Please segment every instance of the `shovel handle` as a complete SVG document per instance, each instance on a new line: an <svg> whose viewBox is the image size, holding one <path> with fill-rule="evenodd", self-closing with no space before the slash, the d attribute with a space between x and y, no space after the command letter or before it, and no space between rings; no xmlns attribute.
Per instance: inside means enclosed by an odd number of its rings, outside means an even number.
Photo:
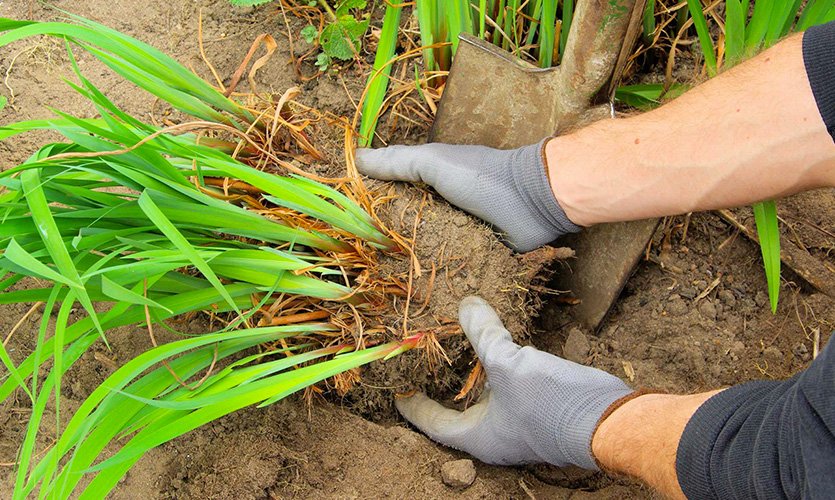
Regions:
<svg viewBox="0 0 835 500"><path fill-rule="evenodd" d="M568 115L583 113L592 104L594 99L610 80L619 80L621 74L614 74L616 67L620 67L617 73L621 72L626 59L624 52L630 50L634 40L634 26L636 18L640 23L640 15L646 0L586 0L578 2L569 34L560 68L559 87L560 108Z"/></svg>

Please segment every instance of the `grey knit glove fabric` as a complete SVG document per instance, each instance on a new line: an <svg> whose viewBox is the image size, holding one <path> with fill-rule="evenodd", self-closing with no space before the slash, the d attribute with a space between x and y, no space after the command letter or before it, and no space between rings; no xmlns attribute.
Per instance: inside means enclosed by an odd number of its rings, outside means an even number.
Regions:
<svg viewBox="0 0 835 500"><path fill-rule="evenodd" d="M634 392L622 380L603 371L571 362L530 347L521 347L514 342L495 312L485 301L477 297L467 297L460 303L459 316L460 324L480 359L487 375L488 387L480 401L463 412L446 408L422 394L396 400L396 407L405 418L435 441L466 452L486 463L505 465L546 462L559 466L571 464L588 469L597 470L591 451L592 435L602 414L615 401Z"/></svg>
<svg viewBox="0 0 835 500"><path fill-rule="evenodd" d="M356 157L358 169L363 174L379 179L425 182L451 203L491 224L499 231L510 246L520 252L526 252L548 243L567 233L576 232L582 229L570 221L553 195L543 159L544 141L514 150L501 150L480 146L454 145L433 143L417 146L393 146L374 150L358 149Z"/></svg>

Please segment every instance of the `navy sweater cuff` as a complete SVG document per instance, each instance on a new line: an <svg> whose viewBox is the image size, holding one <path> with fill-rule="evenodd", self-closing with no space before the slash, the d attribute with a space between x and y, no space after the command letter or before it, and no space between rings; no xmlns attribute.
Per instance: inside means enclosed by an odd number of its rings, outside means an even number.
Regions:
<svg viewBox="0 0 835 500"><path fill-rule="evenodd" d="M809 28L803 35L803 55L806 71L817 105L827 129L835 141L835 20L826 24Z"/></svg>
<svg viewBox="0 0 835 500"><path fill-rule="evenodd" d="M719 491L748 477L751 466L751 457L740 461L727 461L729 444L742 438L750 442L755 439L742 429L750 414L747 409L784 392L788 384L784 381L754 381L729 388L712 397L700 406L686 426L678 447L676 461L676 469L679 483L686 497L696 499L729 498L734 496L732 491ZM727 475L725 478L714 477L718 474Z"/></svg>

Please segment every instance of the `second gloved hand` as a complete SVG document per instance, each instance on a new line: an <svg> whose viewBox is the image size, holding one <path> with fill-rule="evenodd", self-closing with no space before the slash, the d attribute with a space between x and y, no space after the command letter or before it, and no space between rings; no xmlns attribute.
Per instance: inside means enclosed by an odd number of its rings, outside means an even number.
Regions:
<svg viewBox="0 0 835 500"><path fill-rule="evenodd" d="M404 417L435 441L466 452L486 463L504 465L547 462L559 466L572 464L587 469L598 469L591 451L591 441L599 420L610 405L634 392L620 379L603 371L571 362L528 346L523 348L515 344L493 309L479 297L467 297L461 302L459 314L460 323L486 371L488 388L478 403L462 412L446 408L422 394L396 400L395 404Z"/></svg>
<svg viewBox="0 0 835 500"><path fill-rule="evenodd" d="M480 146L454 145L434 143L417 146L393 146L376 150L358 149L356 157L358 169L361 173L377 179L425 182L451 203L493 225L504 237L508 244L517 251L526 252L548 243L567 233L576 232L582 229L570 221L554 196L548 177L544 156L545 139L539 143L513 150L501 150Z"/></svg>

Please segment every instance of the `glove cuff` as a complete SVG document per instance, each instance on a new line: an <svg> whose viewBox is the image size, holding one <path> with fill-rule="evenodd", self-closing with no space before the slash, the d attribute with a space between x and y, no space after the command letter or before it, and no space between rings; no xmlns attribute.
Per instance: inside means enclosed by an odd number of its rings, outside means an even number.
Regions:
<svg viewBox="0 0 835 500"><path fill-rule="evenodd" d="M551 138L549 137L535 144L521 148L517 152L516 162L512 169L514 180L521 195L532 210L540 215L541 220L546 221L554 230L554 234L564 234L578 232L583 228L575 224L570 220L554 195L549 178L549 167L545 158L545 146Z"/></svg>
<svg viewBox="0 0 835 500"><path fill-rule="evenodd" d="M563 434L558 444L561 453L570 463L582 468L590 470L599 470L599 466L592 453L591 447L593 436L603 415L612 405L631 396L635 392L624 384L623 388L611 388L598 394L579 406L578 413L575 417L573 428L563 430Z"/></svg>
<svg viewBox="0 0 835 500"><path fill-rule="evenodd" d="M540 460L558 466L573 465L590 470L599 470L598 466L592 454L591 444L593 435L603 414L616 402L636 392L618 378L593 368L568 366L570 372L559 370L539 383L532 385L526 398L540 403L531 413L531 431L525 440ZM582 372L574 372L578 368L583 368Z"/></svg>

